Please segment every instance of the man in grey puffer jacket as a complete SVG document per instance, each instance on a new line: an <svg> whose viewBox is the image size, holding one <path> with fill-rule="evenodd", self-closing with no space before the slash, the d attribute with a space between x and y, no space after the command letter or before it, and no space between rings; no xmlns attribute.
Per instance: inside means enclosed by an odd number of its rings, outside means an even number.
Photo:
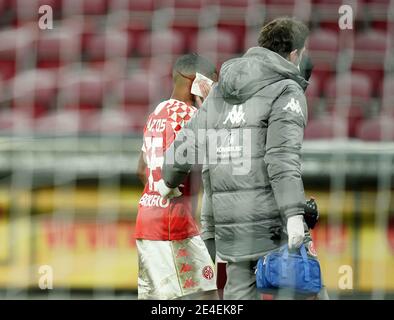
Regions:
<svg viewBox="0 0 394 320"><path fill-rule="evenodd" d="M218 84L214 86L202 107L180 133L172 146L167 152L163 170L164 187L159 192L165 197L184 180L193 164L202 158L201 153L205 153L206 161L203 176L204 187L210 185L217 255L228 262L227 271L228 278L224 293L224 299L255 299L257 295L253 268L258 258L277 248L287 240L290 248L298 248L304 240L304 223L303 216L305 200L300 166L300 155L304 129L307 121L307 109L304 91L308 83L300 74L298 67L301 60L308 29L302 22L288 18L281 18L273 21L262 28L259 38L259 47L250 48L243 57L227 61L222 67Z"/></svg>

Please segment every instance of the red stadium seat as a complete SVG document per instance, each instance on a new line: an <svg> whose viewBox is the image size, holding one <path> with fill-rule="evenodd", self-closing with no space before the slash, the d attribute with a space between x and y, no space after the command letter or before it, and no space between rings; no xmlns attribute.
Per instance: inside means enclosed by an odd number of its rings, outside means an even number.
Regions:
<svg viewBox="0 0 394 320"><path fill-rule="evenodd" d="M327 63L328 57L329 55L332 59L332 54L337 54L338 50L338 39L336 33L332 31L323 29L315 29L309 36L307 41L307 45L308 53L314 57L314 60L320 61L321 60Z"/></svg>
<svg viewBox="0 0 394 320"><path fill-rule="evenodd" d="M33 127L33 119L30 114L26 110L6 109L0 109L0 132L7 134L13 133L22 134L22 133L27 134L31 134Z"/></svg>
<svg viewBox="0 0 394 320"><path fill-rule="evenodd" d="M0 57L0 73L1 77L5 79L9 79L13 77L15 73L16 69L15 60L2 60L5 59ZM0 54L1 56L1 52Z"/></svg>
<svg viewBox="0 0 394 320"><path fill-rule="evenodd" d="M210 5L217 5L223 7L230 7L245 8L249 6L253 1L254 0L207 0L207 4Z"/></svg>
<svg viewBox="0 0 394 320"><path fill-rule="evenodd" d="M349 2L345 2L342 0L319 0L314 2L312 9L313 14L311 14L310 18L314 23L319 24L322 28L326 29L330 29L336 32L341 32L339 25L339 19L340 15L338 11L342 5L350 5L353 12L353 28L357 27L356 26L356 22L364 20L363 11L363 0L356 0ZM345 30L346 34L351 30Z"/></svg>
<svg viewBox="0 0 394 320"><path fill-rule="evenodd" d="M159 2L156 0L109 0L109 8L111 11L124 10L128 10L132 12L152 12L156 9L155 3Z"/></svg>
<svg viewBox="0 0 394 320"><path fill-rule="evenodd" d="M336 114L347 119L348 122L349 136L353 137L355 134L358 126L363 119L368 108L370 108L370 104L372 93L372 86L370 80L365 75L358 73L348 73L331 78L327 84L325 92L327 99L327 107L328 111Z"/></svg>
<svg viewBox="0 0 394 320"><path fill-rule="evenodd" d="M328 111L347 122L347 128L348 132L347 133L350 138L355 136L359 126L366 117L366 110L358 105L354 105L348 106L349 105L336 104L332 109Z"/></svg>
<svg viewBox="0 0 394 320"><path fill-rule="evenodd" d="M125 105L148 105L155 101L156 97L159 93L159 87L155 77L155 75L143 72L134 72L129 78L123 79L120 83L116 85L116 91L118 98L120 104Z"/></svg>
<svg viewBox="0 0 394 320"><path fill-rule="evenodd" d="M331 78L326 85L325 90L325 94L329 101L328 101L331 106L334 103L340 103L349 102L351 106L355 104L362 106L368 104L372 95L372 85L370 79L362 73L355 72L351 73L340 74Z"/></svg>
<svg viewBox="0 0 394 320"><path fill-rule="evenodd" d="M383 75L384 64L387 52L388 43L389 39L388 35L383 32L371 30L358 35L355 37L354 56L352 66L352 70L365 73L371 80L374 85L375 93L378 89Z"/></svg>
<svg viewBox="0 0 394 320"><path fill-rule="evenodd" d="M38 18L40 15L38 12L39 7L43 5L48 5L52 8L52 12L55 19L61 16L61 0L9 0L9 6L15 14L16 24L19 25L26 22L37 22Z"/></svg>
<svg viewBox="0 0 394 320"><path fill-rule="evenodd" d="M340 118L334 118L326 116L326 117L315 119L309 121L305 129L304 137L306 140L319 139L347 138L346 124L344 120Z"/></svg>
<svg viewBox="0 0 394 320"><path fill-rule="evenodd" d="M9 0L0 0L0 15L1 15L4 22L3 23L7 21L5 18L8 13L9 16L9 11L7 12L8 7L9 3ZM11 22L11 19L7 20Z"/></svg>
<svg viewBox="0 0 394 320"><path fill-rule="evenodd" d="M182 24L184 23L178 20L172 20L171 27L173 30L182 35L183 43L182 45L184 49L185 47L186 52L189 52L193 50L191 46L194 42L195 43L198 36L199 30L198 20L194 23L193 24L193 20L186 20L188 21L188 25Z"/></svg>
<svg viewBox="0 0 394 320"><path fill-rule="evenodd" d="M368 22L374 29L378 29L382 30L387 31L390 25L393 26L393 21L390 22L388 18L388 13L392 11L394 5L393 1L389 0L367 0L365 6L366 4L366 10L365 10Z"/></svg>
<svg viewBox="0 0 394 320"><path fill-rule="evenodd" d="M13 77L16 71L16 64L18 61L18 68L23 67L24 63L27 59L28 55L32 52L34 36L34 34L30 28L23 28L11 29L0 31L0 77L4 79L9 79Z"/></svg>
<svg viewBox="0 0 394 320"><path fill-rule="evenodd" d="M122 58L126 58L130 52L131 47L127 33L112 31L105 33L101 33L91 37L87 42L86 51L87 57L89 61L104 61L107 59Z"/></svg>
<svg viewBox="0 0 394 320"><path fill-rule="evenodd" d="M157 8L157 1L153 0L111 0L110 9L116 15L113 20L114 25L118 24L120 30L125 31L128 33L132 46L133 44L132 51L140 47L140 42L145 33L151 31L153 14Z"/></svg>
<svg viewBox="0 0 394 320"><path fill-rule="evenodd" d="M227 1L221 0L215 1L209 1L209 4L216 5L217 10L213 9L213 12L217 12L218 14L216 18L216 25L219 30L228 32L232 34L236 41L236 52L242 52L244 45L244 40L246 32L247 26L253 22L249 19L251 11L251 5L252 1L244 0L231 0Z"/></svg>
<svg viewBox="0 0 394 320"><path fill-rule="evenodd" d="M62 29L71 34L74 34L75 40L79 47L78 50L82 50L84 53L87 49L87 45L91 38L95 36L104 32L105 30L103 29L101 20L91 16L72 16L59 21L61 25Z"/></svg>
<svg viewBox="0 0 394 320"><path fill-rule="evenodd" d="M158 83L155 75L143 72L134 72L131 77L122 80L116 87L118 109L127 114L130 124L134 130L141 132L146 122L147 116L150 110L154 108L160 98L160 100L168 99L168 96L163 97L162 88Z"/></svg>
<svg viewBox="0 0 394 320"><path fill-rule="evenodd" d="M90 14L95 15L101 15L106 14L107 8L107 0L84 0L80 1L83 2L83 14L88 15Z"/></svg>
<svg viewBox="0 0 394 320"><path fill-rule="evenodd" d="M4 87L5 86L2 78L0 76L0 102L4 100L5 100Z"/></svg>
<svg viewBox="0 0 394 320"><path fill-rule="evenodd" d="M41 31L37 41L37 66L40 68L50 68L57 67L80 60L80 35L66 28L54 28L56 29Z"/></svg>
<svg viewBox="0 0 394 320"><path fill-rule="evenodd" d="M236 40L231 32L221 30L213 29L214 30L208 29L199 33L196 43L192 45L193 50L209 58L214 62L219 65L223 62L233 57L237 52L237 44Z"/></svg>
<svg viewBox="0 0 394 320"><path fill-rule="evenodd" d="M385 32L374 30L369 30L365 32L357 35L355 41L355 46L356 54L360 54L361 58L367 55L369 59L373 55L378 54L380 58L384 58L384 55L387 48L388 44L389 35Z"/></svg>
<svg viewBox="0 0 394 320"><path fill-rule="evenodd" d="M5 0L0 0L0 14L1 14L5 11L7 7L7 2L9 1Z"/></svg>
<svg viewBox="0 0 394 320"><path fill-rule="evenodd" d="M340 51L345 50L352 50L354 47L354 43L355 31L361 29L364 23L358 21L363 19L362 11L363 13L362 0L355 0L349 3L338 0L318 0L313 3L309 20L312 25L317 25L322 29L328 31L335 32L338 38L338 47ZM341 15L339 11L340 6L350 4L353 11L353 20L352 29L341 30L339 23Z"/></svg>
<svg viewBox="0 0 394 320"><path fill-rule="evenodd" d="M126 115L127 113L128 126L131 127L134 132L142 133L140 132L142 132L147 120L147 118L149 114L152 110L150 105L124 105L119 107Z"/></svg>
<svg viewBox="0 0 394 320"><path fill-rule="evenodd" d="M385 109L393 109L394 111L394 76L392 76L384 79L381 91L382 103L382 108Z"/></svg>
<svg viewBox="0 0 394 320"><path fill-rule="evenodd" d="M53 107L56 102L57 80L57 72L55 71L33 69L33 70L20 73L12 80L11 90L12 100L12 104L15 109L20 109L25 110L30 113L32 117L37 117L47 112L50 107Z"/></svg>
<svg viewBox="0 0 394 320"><path fill-rule="evenodd" d="M311 5L310 0L303 1L289 0L263 0L260 2L265 3L266 17L265 21L267 22L279 17L288 16L293 16L304 21L308 21L310 18L311 9Z"/></svg>
<svg viewBox="0 0 394 320"><path fill-rule="evenodd" d="M91 112L86 112L78 110L57 110L38 118L34 122L34 129L36 133L45 134L57 135L70 134L76 134L82 131L85 125L90 122Z"/></svg>
<svg viewBox="0 0 394 320"><path fill-rule="evenodd" d="M201 15L205 2L204 0L171 0L162 2L163 8L171 8L171 10L164 10L160 13L164 18L164 20L170 21L169 24L170 27L177 32L182 35L183 39L183 47L189 50L190 48L190 44L194 42L197 36L202 18ZM158 19L161 19L161 16L156 12Z"/></svg>
<svg viewBox="0 0 394 320"><path fill-rule="evenodd" d="M79 14L86 15L105 15L107 12L107 0L81 0L77 1L63 1L63 15L66 16L81 15Z"/></svg>
<svg viewBox="0 0 394 320"><path fill-rule="evenodd" d="M206 0L158 0L159 6L163 8L173 8L177 10L190 9L200 9L205 5L206 5L208 1Z"/></svg>
<svg viewBox="0 0 394 320"><path fill-rule="evenodd" d="M375 115L377 114L383 117L388 117L394 119L394 102L392 102L391 105L383 106L382 105L379 111L375 113Z"/></svg>
<svg viewBox="0 0 394 320"><path fill-rule="evenodd" d="M307 49L307 53L311 58L314 65L313 74L316 78L318 85L319 90L322 90L324 85L330 76L332 76L335 71L336 67L338 52L338 38L335 32L328 30L318 29L313 31L309 37L306 45Z"/></svg>
<svg viewBox="0 0 394 320"><path fill-rule="evenodd" d="M358 130L357 135L358 138L367 141L394 141L394 125L393 127L394 118L384 117L378 117L380 118L369 119L362 123Z"/></svg>
<svg viewBox="0 0 394 320"><path fill-rule="evenodd" d="M223 31L226 32L231 33L236 42L236 52L242 52L246 30L246 24L244 20L238 20L238 23L229 23L230 20L220 20L217 25L218 29Z"/></svg>
<svg viewBox="0 0 394 320"><path fill-rule="evenodd" d="M101 73L95 70L84 70L80 72L65 73L59 81L61 86L60 99L60 103L65 109L84 110L94 110L102 107L104 98L108 93L109 83L104 74Z"/></svg>
<svg viewBox="0 0 394 320"><path fill-rule="evenodd" d="M144 57L149 56L175 55L177 55L184 53L183 41L182 36L178 33L174 31L170 30L166 30L162 31L158 31L150 33L146 33L141 40L140 46L137 51Z"/></svg>
<svg viewBox="0 0 394 320"><path fill-rule="evenodd" d="M175 62L177 57L173 57L162 60L164 58L153 58L140 60L137 70L143 74L147 74L151 78L153 78L154 85L159 84L160 88L159 92L155 96L162 100L168 99L172 92L173 87L172 74L173 66ZM128 76L125 77L128 78Z"/></svg>
<svg viewBox="0 0 394 320"><path fill-rule="evenodd" d="M140 133L144 126L145 114L143 117L139 116L134 113L128 112L124 109L120 108L114 109L104 109L89 115L89 120L83 128L84 132L97 133L122 134L127 134L131 132L138 132ZM141 111L145 111L145 108L141 108Z"/></svg>
<svg viewBox="0 0 394 320"><path fill-rule="evenodd" d="M236 53L236 43L234 38L230 32L223 31L219 30L212 30L208 29L199 33L199 38L197 39L196 48L199 52L210 52L227 53L232 54Z"/></svg>
<svg viewBox="0 0 394 320"><path fill-rule="evenodd" d="M152 57L148 59L132 59L129 61L136 61L132 62L136 67L137 70L142 71L149 74L154 74L155 78L159 79L162 77L172 76L173 63L177 57L166 57L164 60L163 57Z"/></svg>

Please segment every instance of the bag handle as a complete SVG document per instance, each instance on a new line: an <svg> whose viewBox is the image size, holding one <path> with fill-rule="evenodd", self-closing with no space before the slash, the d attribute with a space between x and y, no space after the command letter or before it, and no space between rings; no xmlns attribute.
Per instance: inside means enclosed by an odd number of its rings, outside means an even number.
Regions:
<svg viewBox="0 0 394 320"><path fill-rule="evenodd" d="M305 277L305 281L310 281L310 271L306 249L303 243L300 248L300 250L301 256L303 260ZM282 274L283 278L287 278L287 271L286 273L287 266L287 262L289 253L288 246L286 245L283 251L282 262L282 267L281 265L282 270Z"/></svg>
<svg viewBox="0 0 394 320"><path fill-rule="evenodd" d="M300 248L301 255L304 263L304 269L305 277L305 281L309 282L310 280L310 271L307 254L306 249L303 243Z"/></svg>
<svg viewBox="0 0 394 320"><path fill-rule="evenodd" d="M288 247L289 246L285 245L283 250L282 263L281 267L281 271L283 278L287 278L287 271L286 273L287 265L288 256L289 254Z"/></svg>

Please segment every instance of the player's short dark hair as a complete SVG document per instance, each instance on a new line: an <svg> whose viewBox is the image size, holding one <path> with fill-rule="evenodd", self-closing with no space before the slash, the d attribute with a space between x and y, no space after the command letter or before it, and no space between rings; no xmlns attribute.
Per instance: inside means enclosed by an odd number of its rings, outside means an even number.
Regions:
<svg viewBox="0 0 394 320"><path fill-rule="evenodd" d="M201 56L196 53L191 53L184 55L180 56L176 61L173 68L173 75L176 75L177 72L183 75L190 76L194 76L196 72L200 73L207 77L212 79L217 72L215 65L206 58Z"/></svg>
<svg viewBox="0 0 394 320"><path fill-rule="evenodd" d="M306 40L309 34L309 29L304 23L294 18L282 17L274 20L263 26L260 32L258 40L258 45L268 49L277 53L286 59L291 52L297 49L299 50L303 48Z"/></svg>

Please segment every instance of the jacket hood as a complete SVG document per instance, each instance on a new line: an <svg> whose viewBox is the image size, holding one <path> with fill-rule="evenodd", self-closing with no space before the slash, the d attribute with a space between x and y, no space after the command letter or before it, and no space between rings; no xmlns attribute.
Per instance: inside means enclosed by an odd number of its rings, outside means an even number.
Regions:
<svg viewBox="0 0 394 320"><path fill-rule="evenodd" d="M263 88L279 81L286 79L291 79L298 83L305 91L309 83L302 77L298 69L295 65L278 54L268 49L260 47L252 47L242 57L229 60L224 63L221 69L218 86L221 93L225 101L231 104L241 104L250 98Z"/></svg>

